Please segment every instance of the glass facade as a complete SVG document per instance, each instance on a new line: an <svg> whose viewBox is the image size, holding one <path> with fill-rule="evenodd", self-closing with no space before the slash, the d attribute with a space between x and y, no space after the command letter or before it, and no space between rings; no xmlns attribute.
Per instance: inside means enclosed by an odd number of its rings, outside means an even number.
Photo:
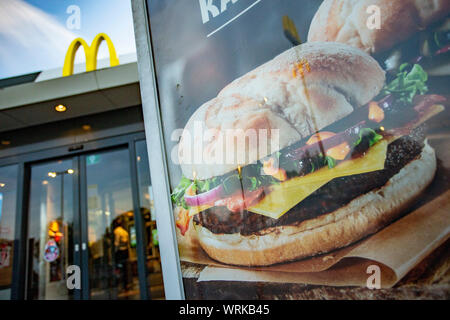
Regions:
<svg viewBox="0 0 450 320"><path fill-rule="evenodd" d="M13 274L13 260L15 233L16 210L17 194L17 185L18 165L11 165L9 166L0 167L0 300L9 299L11 294L12 278Z"/></svg>
<svg viewBox="0 0 450 320"><path fill-rule="evenodd" d="M160 299L164 298L164 292L162 276L161 263L159 251L158 231L156 225L156 214L154 208L153 190L151 185L148 161L147 144L145 140L136 141L136 156L138 176L139 190L140 207L144 223L146 244L145 248L146 260L146 264L148 275L148 282L151 299Z"/></svg>
<svg viewBox="0 0 450 320"><path fill-rule="evenodd" d="M40 153L37 159L27 155L23 156L24 177L22 183L18 184L19 164L0 166L0 299L11 299L13 291L18 298L47 300L98 299L114 300L123 299L165 299L158 240L146 143L143 132L110 138L104 148L102 142L96 142L93 150L55 158L59 151ZM80 287L68 287L68 280L71 275L79 276ZM15 239L17 232L16 220L23 222L19 227L26 236ZM25 248L14 258L14 248L18 243ZM18 192L24 197L23 204L16 210ZM74 265L79 267L79 274L72 273ZM19 274L20 265L25 272Z"/></svg>

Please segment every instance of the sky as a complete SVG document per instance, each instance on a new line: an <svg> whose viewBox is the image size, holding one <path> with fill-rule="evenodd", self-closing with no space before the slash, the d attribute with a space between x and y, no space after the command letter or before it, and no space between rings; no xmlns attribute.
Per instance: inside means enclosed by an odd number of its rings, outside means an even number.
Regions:
<svg viewBox="0 0 450 320"><path fill-rule="evenodd" d="M130 0L0 0L0 79L51 69L62 68L66 52L72 40L81 36L89 45L97 33L104 32L112 39L120 61L120 56L136 52ZM73 22L74 11L67 12L69 8L75 6L79 9L79 29ZM100 46L99 59L108 58L108 51L105 43ZM81 63L85 61L84 53L80 49L76 56L76 63Z"/></svg>

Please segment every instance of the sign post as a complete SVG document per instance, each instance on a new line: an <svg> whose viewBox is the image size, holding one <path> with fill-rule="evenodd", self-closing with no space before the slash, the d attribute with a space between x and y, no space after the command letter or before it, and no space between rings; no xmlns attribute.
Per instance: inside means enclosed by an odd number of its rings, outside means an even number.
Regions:
<svg viewBox="0 0 450 320"><path fill-rule="evenodd" d="M159 114L159 104L156 86L151 44L150 39L146 0L132 1L132 6L138 61L139 76L146 136L149 159L150 173L160 172L160 178L152 180L155 198L155 211L158 212L156 219L159 232L159 242L164 284L165 294L166 299L173 300L185 299L177 243L176 234L170 195L170 190L167 171L165 149L163 144L162 131L162 123Z"/></svg>

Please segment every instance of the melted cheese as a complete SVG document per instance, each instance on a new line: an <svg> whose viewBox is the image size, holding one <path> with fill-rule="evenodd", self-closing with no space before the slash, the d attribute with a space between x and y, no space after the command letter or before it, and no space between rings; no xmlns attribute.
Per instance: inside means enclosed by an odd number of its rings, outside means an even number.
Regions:
<svg viewBox="0 0 450 320"><path fill-rule="evenodd" d="M189 207L189 216L191 217L195 215L212 207L214 206L212 205L203 205L201 206L193 206Z"/></svg>
<svg viewBox="0 0 450 320"><path fill-rule="evenodd" d="M332 169L324 167L316 171L305 176L293 178L289 180L282 182L278 185L274 185L269 188L270 193L263 198L263 200L256 205L249 208L248 211L263 215L277 219L297 204L302 201L315 191L327 183L335 178L369 172L383 169L387 151L388 141L384 140L371 147L365 156L358 158L344 161L340 163ZM201 206L193 206L189 208L189 216L191 217L203 211L213 207L213 205L205 205Z"/></svg>
<svg viewBox="0 0 450 320"><path fill-rule="evenodd" d="M325 167L318 170L305 176L293 178L278 185L274 185L270 187L270 193L260 202L247 210L249 211L276 219L280 218L284 214L315 191L327 183L335 178L380 170L384 168L388 143L387 141L383 140L370 148L366 155L362 157L341 162L337 166L332 169Z"/></svg>

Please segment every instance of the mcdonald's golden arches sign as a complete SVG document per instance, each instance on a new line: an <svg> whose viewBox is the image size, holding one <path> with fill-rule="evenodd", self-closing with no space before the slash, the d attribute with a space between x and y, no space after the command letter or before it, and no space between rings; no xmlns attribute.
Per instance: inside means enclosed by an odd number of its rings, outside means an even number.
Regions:
<svg viewBox="0 0 450 320"><path fill-rule="evenodd" d="M77 38L73 40L68 49L65 58L63 69L63 76L69 76L73 74L74 61L76 53L80 46L83 46L86 58L86 72L96 70L97 66L97 60L98 50L100 45L102 41L106 42L108 47L110 58L110 65L111 67L119 65L119 60L116 53L114 46L109 36L104 33L100 33L95 36L90 47L85 40L81 38Z"/></svg>

